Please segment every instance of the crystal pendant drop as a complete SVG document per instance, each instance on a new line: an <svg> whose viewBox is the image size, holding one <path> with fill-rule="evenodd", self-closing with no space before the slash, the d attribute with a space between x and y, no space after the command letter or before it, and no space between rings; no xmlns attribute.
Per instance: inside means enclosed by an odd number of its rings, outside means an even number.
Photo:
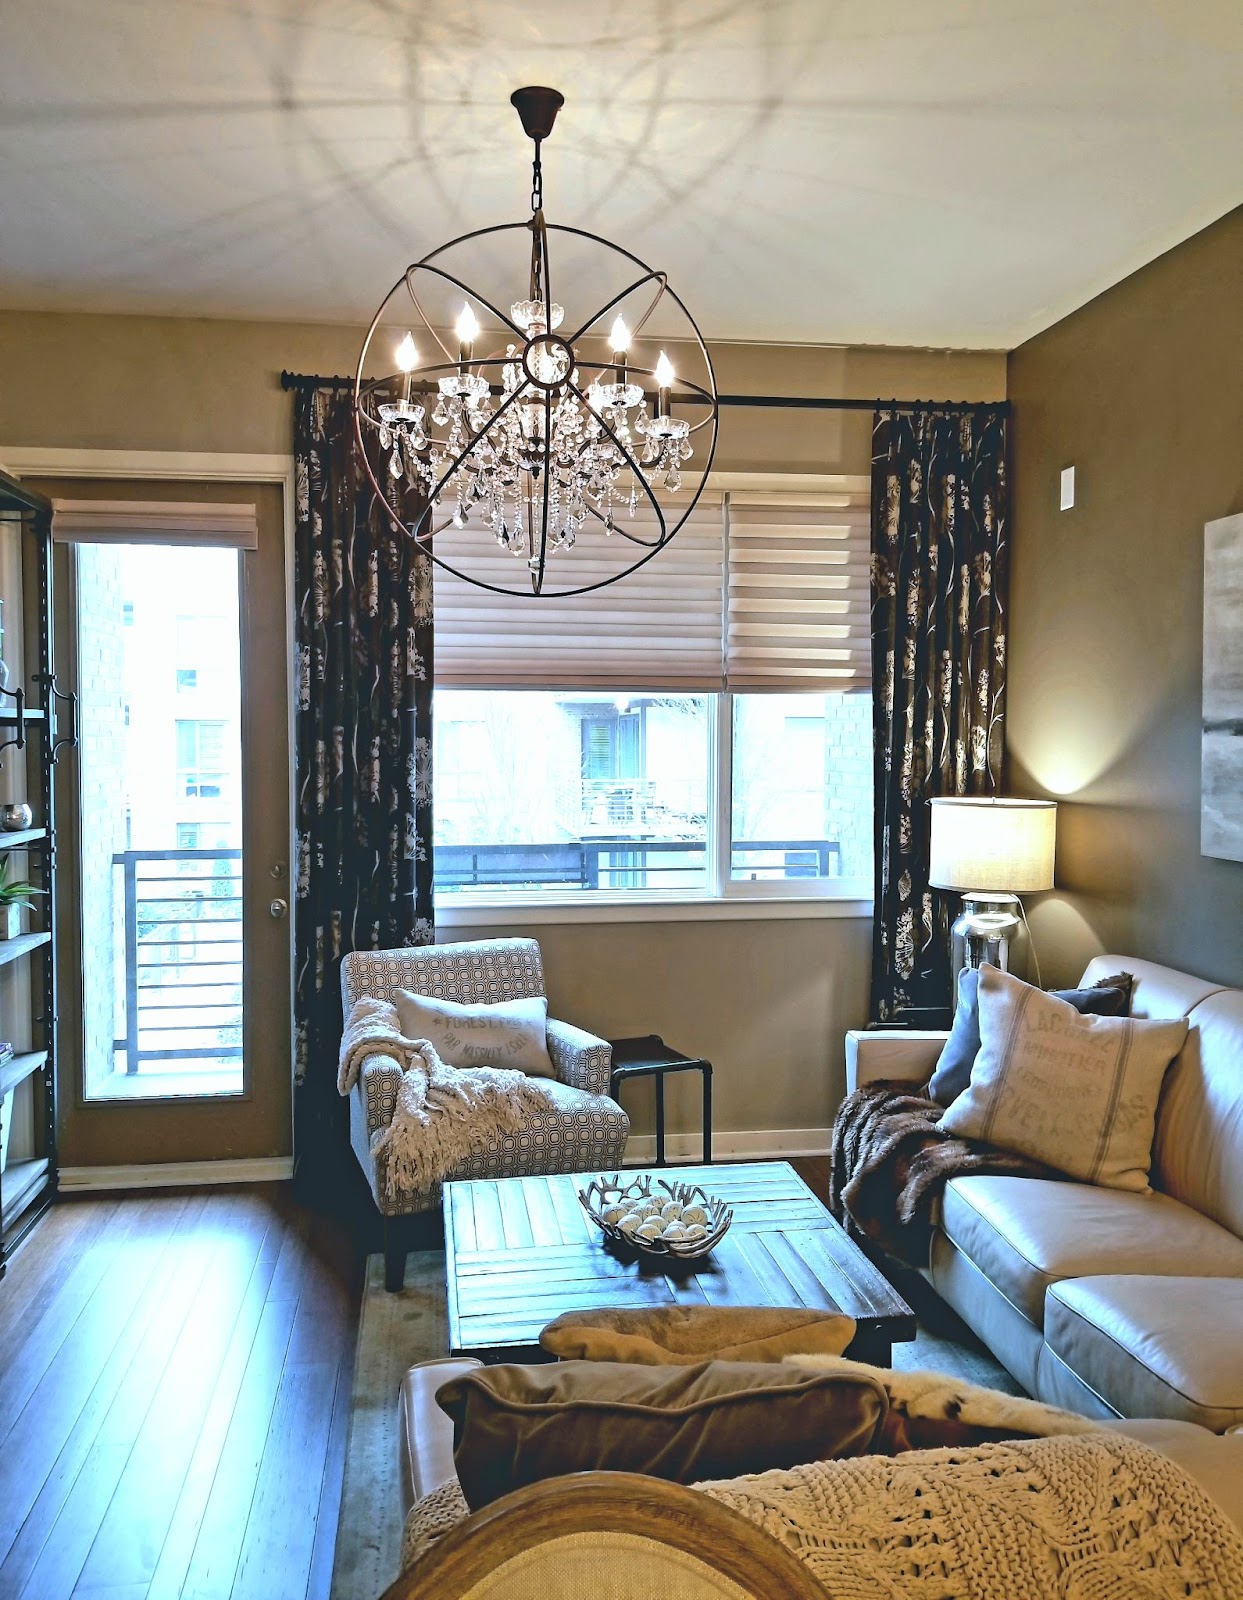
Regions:
<svg viewBox="0 0 1243 1600"><path fill-rule="evenodd" d="M395 479L400 479L403 474L403 467L398 450L394 448L389 461L389 471L391 476Z"/></svg>

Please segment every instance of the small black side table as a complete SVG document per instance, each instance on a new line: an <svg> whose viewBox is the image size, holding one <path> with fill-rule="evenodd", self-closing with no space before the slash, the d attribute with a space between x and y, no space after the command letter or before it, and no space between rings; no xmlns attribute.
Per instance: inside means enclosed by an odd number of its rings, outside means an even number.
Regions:
<svg viewBox="0 0 1243 1600"><path fill-rule="evenodd" d="M610 1097L617 1101L620 1084L631 1078L649 1076L655 1079L655 1117L656 1167L666 1167L664 1081L667 1074L688 1071L699 1071L702 1078L702 1165L711 1165L711 1102L712 1064L704 1058L691 1058L669 1047L658 1034L612 1040L612 1065L610 1083Z"/></svg>

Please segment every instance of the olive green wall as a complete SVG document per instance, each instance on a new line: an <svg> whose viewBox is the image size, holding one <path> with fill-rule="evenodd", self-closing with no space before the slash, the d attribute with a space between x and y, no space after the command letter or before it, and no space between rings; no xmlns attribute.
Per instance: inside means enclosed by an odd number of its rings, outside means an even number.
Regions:
<svg viewBox="0 0 1243 1600"><path fill-rule="evenodd" d="M1239 209L1011 353L1007 379L1013 410L1014 494L1008 740L1011 792L1048 794L1059 798L1057 893L1032 901L1032 923L1047 980L1075 978L1089 955L1103 948L1143 956L1226 982L1243 983L1243 864L1203 858L1199 850L1199 806L1203 524L1243 509L1243 214ZM1076 468L1076 507L1059 512L1059 473L1069 464Z"/></svg>
<svg viewBox="0 0 1243 1600"><path fill-rule="evenodd" d="M852 919L598 923L530 928L544 947L553 1013L613 1035L658 1031L686 1052L707 1054L716 1064L716 1127L720 1133L825 1129L843 1090L842 1035L866 1018L870 920ZM0 313L0 462L6 446L56 446L122 450L289 453L292 398L279 388L279 370L350 373L361 337L359 329L187 319ZM722 391L987 400L1005 395L1005 356L999 353L724 345L712 348ZM866 473L870 454L870 414L723 410L718 466L732 470ZM697 1091L687 1084L673 1093L670 1129L698 1128ZM444 930L449 939L524 929ZM119 1148L111 1160L135 1159ZM650 1097L635 1089L636 1108ZM646 1108L636 1125L651 1127Z"/></svg>

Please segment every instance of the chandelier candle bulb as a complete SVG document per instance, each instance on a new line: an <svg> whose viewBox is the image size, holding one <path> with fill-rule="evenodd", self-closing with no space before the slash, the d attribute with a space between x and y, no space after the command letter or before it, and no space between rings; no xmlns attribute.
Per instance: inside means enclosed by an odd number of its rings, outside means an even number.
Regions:
<svg viewBox="0 0 1243 1600"><path fill-rule="evenodd" d="M407 331L396 352L397 367L404 373L404 385L403 400L405 405L409 406L412 392L412 374L418 363L418 353L411 334Z"/></svg>
<svg viewBox="0 0 1243 1600"><path fill-rule="evenodd" d="M655 369L655 376L658 388L656 417L661 418L670 416L671 389L675 376L673 367L665 352L661 350Z"/></svg>
<svg viewBox="0 0 1243 1600"><path fill-rule="evenodd" d="M455 331L459 341L459 363L464 366L473 361L474 343L479 331L479 324L470 304L464 304L456 325Z"/></svg>
<svg viewBox="0 0 1243 1600"><path fill-rule="evenodd" d="M613 356L613 363L615 370L615 383L620 386L627 383L627 357L630 341L630 333L623 317L619 314L613 324L610 335L610 340Z"/></svg>

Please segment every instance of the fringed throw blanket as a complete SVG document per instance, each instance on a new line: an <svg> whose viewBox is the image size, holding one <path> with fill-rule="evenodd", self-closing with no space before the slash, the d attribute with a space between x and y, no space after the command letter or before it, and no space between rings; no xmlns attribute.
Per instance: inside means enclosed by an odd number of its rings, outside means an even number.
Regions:
<svg viewBox="0 0 1243 1600"><path fill-rule="evenodd" d="M849 1233L872 1242L897 1259L920 1269L928 1265L931 1236L944 1186L951 1178L976 1173L1057 1179L1064 1176L1030 1159L945 1133L936 1126L944 1109L908 1083L876 1082L856 1090L841 1104L833 1127L829 1198L831 1212Z"/></svg>
<svg viewBox="0 0 1243 1600"><path fill-rule="evenodd" d="M457 1069L446 1066L429 1040L412 1040L402 1035L394 1005L363 995L353 1006L344 1030L339 1061L338 1086L341 1095L350 1094L368 1057L380 1055L394 1059L403 1072L392 1122L374 1141L374 1152L387 1151L386 1179L391 1198L412 1191L425 1191L447 1177L451 1170L490 1139L517 1132L530 1115L550 1109L550 1097L537 1081L520 1072L488 1067Z"/></svg>
<svg viewBox="0 0 1243 1600"><path fill-rule="evenodd" d="M1243 1536L1195 1482L1173 1462L1123 1434L1099 1433L811 1464L783 1471L694 1486L742 1515L793 1552L835 1600L872 1600L899 1595L916 1600L974 1597L981 1600L1243 1600Z"/></svg>

